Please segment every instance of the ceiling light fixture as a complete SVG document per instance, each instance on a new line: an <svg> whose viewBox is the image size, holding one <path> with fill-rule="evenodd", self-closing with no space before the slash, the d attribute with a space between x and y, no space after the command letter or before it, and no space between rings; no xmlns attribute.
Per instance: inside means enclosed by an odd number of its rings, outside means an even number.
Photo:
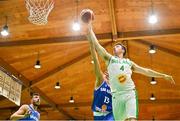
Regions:
<svg viewBox="0 0 180 121"><path fill-rule="evenodd" d="M74 21L73 26L73 30L75 31L79 31L80 29L80 25L78 21Z"/></svg>
<svg viewBox="0 0 180 121"><path fill-rule="evenodd" d="M8 36L9 34L9 32L7 22L7 15L6 18L6 22L3 28L2 27L1 35L4 36Z"/></svg>
<svg viewBox="0 0 180 121"><path fill-rule="evenodd" d="M58 82L56 82L55 89L60 89L60 83Z"/></svg>
<svg viewBox="0 0 180 121"><path fill-rule="evenodd" d="M41 64L39 58L39 51L38 53L36 63L34 66L34 68L39 69L41 68Z"/></svg>
<svg viewBox="0 0 180 121"><path fill-rule="evenodd" d="M69 102L70 103L74 103L73 95L72 97L71 95Z"/></svg>
<svg viewBox="0 0 180 121"><path fill-rule="evenodd" d="M156 53L155 46L154 45L150 45L149 52L151 54L152 54Z"/></svg>
<svg viewBox="0 0 180 121"><path fill-rule="evenodd" d="M94 64L94 61L92 59L91 64Z"/></svg>
<svg viewBox="0 0 180 121"><path fill-rule="evenodd" d="M73 25L72 29L75 31L79 31L80 29L80 24L78 18L78 8L79 0L76 0L76 17L74 23L73 21Z"/></svg>
<svg viewBox="0 0 180 121"><path fill-rule="evenodd" d="M149 23L153 24L157 23L158 19L157 20L157 15L153 14L152 13L149 17Z"/></svg>
<svg viewBox="0 0 180 121"><path fill-rule="evenodd" d="M151 1L151 12L149 17L148 20L150 24L154 24L158 22L158 20L157 16L154 12L154 5L152 0Z"/></svg>
<svg viewBox="0 0 180 121"><path fill-rule="evenodd" d="M152 77L150 83L153 85L157 84L157 82L154 77Z"/></svg>
<svg viewBox="0 0 180 121"><path fill-rule="evenodd" d="M150 99L151 100L153 101L156 100L156 99L153 93L152 92Z"/></svg>

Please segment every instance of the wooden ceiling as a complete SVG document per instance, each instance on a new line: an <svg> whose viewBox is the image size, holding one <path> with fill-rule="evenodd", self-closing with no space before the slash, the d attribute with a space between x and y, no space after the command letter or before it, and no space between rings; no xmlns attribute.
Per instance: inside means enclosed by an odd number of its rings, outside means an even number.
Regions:
<svg viewBox="0 0 180 121"><path fill-rule="evenodd" d="M15 75L23 82L24 86L22 94L21 104L29 103L29 84L33 91L39 92L42 98L42 104L39 109L42 120L59 119L93 119L91 108L91 104L93 97L93 93L95 77L93 71L93 67L89 50L89 46L85 36L85 30L82 23L80 32L76 32L72 30L72 24L75 19L76 4L75 0L55 0L55 6L48 18L48 24L43 26L32 25L27 19L28 13L26 9L24 0L4 0L0 2L0 27L3 27L5 20L5 16L8 16L8 23L10 34L7 38L0 36L0 66L4 67L9 72ZM157 79L157 85L150 85L150 78L137 74L133 74L133 78L137 88L139 97L139 119L147 119L151 120L153 118L161 120L165 119L174 120L180 120L180 70L180 0L153 0L155 12L157 13L159 22L152 26L146 21L151 9L151 0L79 0L79 12L85 8L89 8L93 10L95 15L95 19L93 23L93 28L99 39L101 44L112 54L113 39L124 42L128 49L128 57L139 65L172 75L176 83L175 86L162 79ZM0 97L0 120L8 119L13 112L19 108L5 98ZM33 67L37 57L37 52L40 52L40 60L42 64L42 68L37 70ZM148 52L149 45L155 44L157 52L151 56ZM61 89L57 90L54 88L55 83L60 79ZM151 93L155 94L157 100L153 102L149 100ZM72 94L76 103L72 104L68 102ZM106 69L104 63L100 59L102 70Z"/></svg>

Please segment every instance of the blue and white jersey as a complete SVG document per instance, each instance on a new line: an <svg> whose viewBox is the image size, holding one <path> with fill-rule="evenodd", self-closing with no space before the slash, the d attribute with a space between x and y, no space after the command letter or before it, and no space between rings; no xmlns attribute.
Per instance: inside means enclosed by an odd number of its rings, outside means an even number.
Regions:
<svg viewBox="0 0 180 121"><path fill-rule="evenodd" d="M25 118L19 120L29 120L38 121L39 119L38 120L39 115L40 115L38 111L34 110L30 105L28 105L29 107L30 113L31 111L30 116L29 116Z"/></svg>
<svg viewBox="0 0 180 121"><path fill-rule="evenodd" d="M106 109L106 111L111 112L112 112L112 97L110 88L108 84L104 81L103 82L95 91L94 89L94 97L92 106L92 110L95 111L100 111L102 110L102 106L104 106L105 104Z"/></svg>

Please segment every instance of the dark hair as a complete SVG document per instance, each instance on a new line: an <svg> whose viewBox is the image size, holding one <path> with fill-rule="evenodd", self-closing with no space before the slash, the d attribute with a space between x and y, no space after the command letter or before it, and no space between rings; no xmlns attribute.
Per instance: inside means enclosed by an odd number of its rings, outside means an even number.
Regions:
<svg viewBox="0 0 180 121"><path fill-rule="evenodd" d="M124 51L123 54L123 56L125 56L127 51L125 46L124 45L120 43L116 43L114 46L114 47L118 45L120 45ZM114 49L114 51L115 51L115 50Z"/></svg>
<svg viewBox="0 0 180 121"><path fill-rule="evenodd" d="M31 98L34 96L39 96L39 93L31 92L30 94Z"/></svg>

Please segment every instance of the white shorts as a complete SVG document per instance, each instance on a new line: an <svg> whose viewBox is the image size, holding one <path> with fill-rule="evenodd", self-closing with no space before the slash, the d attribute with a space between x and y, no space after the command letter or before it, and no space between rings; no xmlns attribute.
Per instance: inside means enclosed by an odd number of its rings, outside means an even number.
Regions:
<svg viewBox="0 0 180 121"><path fill-rule="evenodd" d="M128 118L137 118L138 114L138 103L137 96L135 88L134 90L126 91L122 93L116 92L117 93L113 93L112 100L113 112L115 120L122 120L122 121Z"/></svg>

